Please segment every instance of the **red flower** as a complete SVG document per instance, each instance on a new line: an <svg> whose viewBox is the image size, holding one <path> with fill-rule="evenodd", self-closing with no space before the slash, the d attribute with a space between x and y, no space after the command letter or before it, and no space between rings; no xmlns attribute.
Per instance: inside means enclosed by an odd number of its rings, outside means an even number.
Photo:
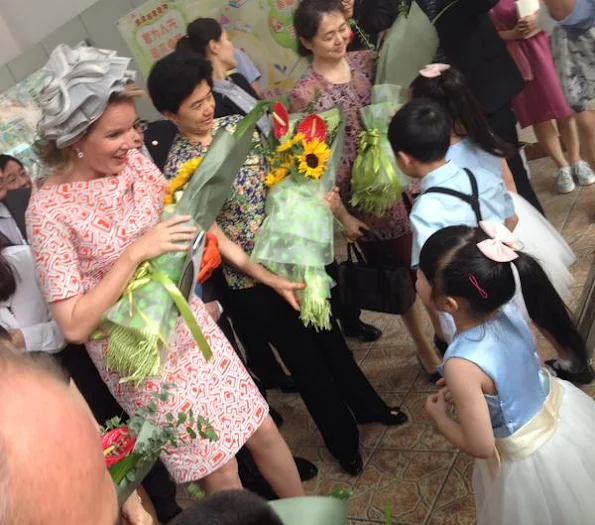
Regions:
<svg viewBox="0 0 595 525"><path fill-rule="evenodd" d="M300 122L296 129L297 132L304 134L306 142L317 138L320 142L325 142L327 135L327 129L325 121L319 116L315 114L310 115Z"/></svg>
<svg viewBox="0 0 595 525"><path fill-rule="evenodd" d="M104 452L106 465L108 468L122 460L131 453L134 449L136 441L136 437L132 435L127 427L118 427L102 435L101 439L102 447Z"/></svg>
<svg viewBox="0 0 595 525"><path fill-rule="evenodd" d="M289 129L289 114L287 109L282 103L278 102L274 104L273 109L272 122L273 120L273 130L275 138L279 139L286 135Z"/></svg>

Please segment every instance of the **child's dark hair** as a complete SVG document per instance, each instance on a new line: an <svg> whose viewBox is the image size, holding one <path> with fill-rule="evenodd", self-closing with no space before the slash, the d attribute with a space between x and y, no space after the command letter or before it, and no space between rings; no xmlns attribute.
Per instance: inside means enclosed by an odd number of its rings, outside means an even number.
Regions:
<svg viewBox="0 0 595 525"><path fill-rule="evenodd" d="M414 99L421 98L431 99L441 104L448 112L454 124L454 131L461 136L467 136L478 146L485 151L499 157L509 158L515 154L515 147L500 139L492 130L485 116L479 103L471 91L463 75L455 67L451 67L432 79L419 75L411 85L411 91ZM457 129L460 125L463 129Z"/></svg>
<svg viewBox="0 0 595 525"><path fill-rule="evenodd" d="M499 263L488 258L478 249L477 244L489 238L480 228L472 228L465 226L451 226L434 233L426 242L421 250L419 267L432 287L434 297L442 295L462 298L469 304L470 310L478 319L482 319L513 299L516 288L514 274L510 263ZM573 356L576 365L586 368L589 359L585 343L575 326L568 310L539 263L532 257L519 250L518 257L513 262L519 274L524 299L530 318L541 329L549 332L558 343ZM486 293L483 295L472 280Z"/></svg>
<svg viewBox="0 0 595 525"><path fill-rule="evenodd" d="M22 162L16 158L10 155L4 154L0 154L0 171L4 170L6 166L9 162L14 162L20 166L21 168L25 168Z"/></svg>
<svg viewBox="0 0 595 525"><path fill-rule="evenodd" d="M297 51L300 56L307 57L312 54L302 43L300 39L311 42L317 34L322 17L326 14L333 13L343 13L341 0L302 0L294 13L293 24L298 40L298 44Z"/></svg>
<svg viewBox="0 0 595 525"><path fill-rule="evenodd" d="M220 492L207 496L192 507L188 508L171 521L169 525L283 525L279 518L263 498L246 490L233 490Z"/></svg>
<svg viewBox="0 0 595 525"><path fill-rule="evenodd" d="M444 159L450 146L450 139L452 128L452 121L443 107L437 102L426 99L418 99L409 102L402 107L393 118L388 128L388 138L394 152L402 152L408 154L416 160L425 163L435 162Z"/></svg>
<svg viewBox="0 0 595 525"><path fill-rule="evenodd" d="M179 39L176 45L176 52L192 52L197 53L204 57L207 56L208 47L210 42L214 40L218 42L223 33L223 29L218 21L212 18L197 18L187 26L187 32L186 36Z"/></svg>

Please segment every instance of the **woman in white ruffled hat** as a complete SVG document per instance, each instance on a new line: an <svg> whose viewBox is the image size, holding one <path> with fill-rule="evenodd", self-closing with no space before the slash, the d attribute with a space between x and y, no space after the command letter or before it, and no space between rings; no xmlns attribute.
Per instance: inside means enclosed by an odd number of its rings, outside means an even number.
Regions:
<svg viewBox="0 0 595 525"><path fill-rule="evenodd" d="M201 480L204 490L210 492L241 487L234 456L244 444L249 448L261 472L280 497L300 496L303 491L291 453L268 414L268 406L236 354L198 298L191 300L191 307L213 352L212 360L205 361L186 325L179 320L160 376L137 383L121 383L119 375L106 369L104 359L107 341L93 341L91 336L99 324L102 314L117 301L140 263L166 252L186 250L195 230L185 224L190 217L176 217L160 223L166 181L159 170L134 147L135 99L143 93L133 84L134 73L128 69L130 59L116 56L115 52L82 46L74 48L62 45L54 50L46 66L49 77L39 99L42 112L39 149L48 174L37 183L27 212L27 225L41 285L54 317L68 340L84 343L101 376L122 407L131 415L152 401L152 392L159 391L163 383L176 384L170 399L159 407L155 423L165 420L165 414L192 411L208 419L219 435L216 441L197 439L182 443L161 458L177 483ZM276 280L281 288L286 283Z"/></svg>

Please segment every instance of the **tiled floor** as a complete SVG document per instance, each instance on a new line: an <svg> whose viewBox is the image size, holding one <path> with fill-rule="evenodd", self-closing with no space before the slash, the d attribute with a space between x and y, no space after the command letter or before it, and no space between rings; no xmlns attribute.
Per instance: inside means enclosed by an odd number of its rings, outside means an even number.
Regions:
<svg viewBox="0 0 595 525"><path fill-rule="evenodd" d="M320 472L318 478L308 483L306 488L309 493L328 493L336 487L351 487L355 493L349 504L352 525L384 523L384 509L387 504L392 505L394 523L402 525L470 525L474 523L474 505L471 486L472 460L454 449L435 429L424 412L425 397L432 389L416 361L412 343L400 320L394 316L366 313L364 318L384 330L384 336L372 345L352 344L355 356L369 378L390 405L400 404L409 415L411 421L402 427L388 428L378 425L361 426L362 455L366 464L362 474L356 479L343 474L324 447L320 436L297 395L270 394L270 403L283 414L286 422L282 431L294 453L309 459L318 465ZM531 163L532 180L551 222L561 231L576 253L577 261L573 271L576 278L575 303L579 297L591 264L595 247L595 186L578 189L570 195L557 195L554 188L553 167L546 159ZM551 351L542 340L539 347L545 354ZM595 395L595 385L586 388L591 395Z"/></svg>

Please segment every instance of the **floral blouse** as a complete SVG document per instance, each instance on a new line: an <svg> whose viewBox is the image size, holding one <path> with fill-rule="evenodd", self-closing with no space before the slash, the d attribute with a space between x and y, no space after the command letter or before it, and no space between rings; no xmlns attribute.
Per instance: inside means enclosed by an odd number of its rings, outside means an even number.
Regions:
<svg viewBox="0 0 595 525"><path fill-rule="evenodd" d="M368 51L357 51L346 54L352 70L352 78L350 82L342 84L333 84L309 66L293 89L289 92L289 99L292 112L316 111L320 112L328 110L338 104L342 105L346 120L345 139L343 155L337 177L337 182L342 200L352 214L363 221L383 238L387 239L396 238L410 231L407 211L402 201L394 205L380 218L365 213L351 206L351 170L357 154L359 134L363 129L359 109L371 103L371 91L375 68L374 55Z"/></svg>
<svg viewBox="0 0 595 525"><path fill-rule="evenodd" d="M228 238L242 248L250 256L254 246L254 238L265 217L265 209L266 187L264 182L266 174L266 162L260 146L258 136L255 132L254 140L255 145L235 180L229 196L225 202L217 218L216 222ZM185 138L178 134L175 139L168 156L164 171L165 176L169 179L175 176L182 165L189 160L196 157L205 155L208 149L200 144L192 144ZM233 289L242 289L251 287L255 284L252 279L228 265L224 265L223 269L229 286ZM233 133L242 116L233 115L215 119L213 130L213 136L218 129L224 127L229 131Z"/></svg>

